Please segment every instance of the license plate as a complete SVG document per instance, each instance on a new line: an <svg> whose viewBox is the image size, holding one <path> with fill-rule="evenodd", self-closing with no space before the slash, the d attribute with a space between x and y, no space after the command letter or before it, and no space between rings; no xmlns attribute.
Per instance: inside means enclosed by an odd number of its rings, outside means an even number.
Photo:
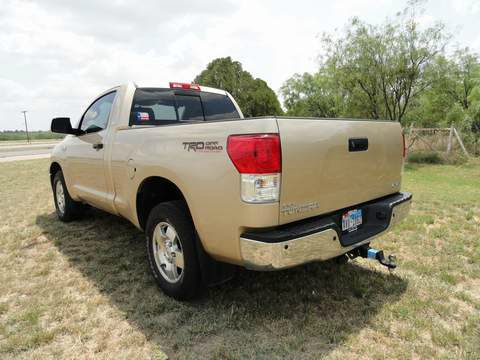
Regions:
<svg viewBox="0 0 480 360"><path fill-rule="evenodd" d="M358 226L362 225L362 210L360 209L355 209L347 212L342 215L342 231L346 231L351 232L357 230Z"/></svg>

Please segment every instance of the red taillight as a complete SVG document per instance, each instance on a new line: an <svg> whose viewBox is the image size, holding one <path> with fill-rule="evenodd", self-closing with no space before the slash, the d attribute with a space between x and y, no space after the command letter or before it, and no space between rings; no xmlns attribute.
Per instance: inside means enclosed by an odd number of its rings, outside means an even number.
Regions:
<svg viewBox="0 0 480 360"><path fill-rule="evenodd" d="M200 86L201 85L195 84L183 83L173 82L169 82L170 88L176 89L191 90L201 91Z"/></svg>
<svg viewBox="0 0 480 360"><path fill-rule="evenodd" d="M281 173L281 148L279 134L253 134L251 135L232 135L228 137L227 144L227 152L231 160L237 169L242 174L258 174Z"/></svg>
<svg viewBox="0 0 480 360"><path fill-rule="evenodd" d="M406 158L406 154L407 150L406 145L405 136L403 132L402 132L403 148L403 156L404 160Z"/></svg>

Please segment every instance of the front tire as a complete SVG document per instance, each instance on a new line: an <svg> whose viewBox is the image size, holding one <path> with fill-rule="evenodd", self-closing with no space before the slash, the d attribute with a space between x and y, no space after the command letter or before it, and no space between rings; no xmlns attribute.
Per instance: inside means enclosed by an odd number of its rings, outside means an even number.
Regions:
<svg viewBox="0 0 480 360"><path fill-rule="evenodd" d="M198 295L202 287L200 271L195 245L195 229L185 204L181 201L170 201L155 206L150 213L146 228L146 242L149 267L158 285L165 294L178 300L186 300L191 299Z"/></svg>
<svg viewBox="0 0 480 360"><path fill-rule="evenodd" d="M63 222L68 222L77 219L82 213L84 209L84 205L81 203L73 200L70 196L66 186L62 171L57 171L54 176L52 183L52 187L56 212L59 219Z"/></svg>

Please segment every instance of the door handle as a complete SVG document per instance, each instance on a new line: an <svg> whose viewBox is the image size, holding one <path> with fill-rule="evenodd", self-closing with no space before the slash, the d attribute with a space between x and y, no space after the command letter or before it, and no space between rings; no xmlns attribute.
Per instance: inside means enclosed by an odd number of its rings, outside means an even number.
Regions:
<svg viewBox="0 0 480 360"><path fill-rule="evenodd" d="M101 143L96 143L98 144L93 144L92 147L97 150L99 150L103 148L103 144Z"/></svg>
<svg viewBox="0 0 480 360"><path fill-rule="evenodd" d="M348 141L349 148L349 152L355 152L364 151L368 150L368 138L350 138Z"/></svg>

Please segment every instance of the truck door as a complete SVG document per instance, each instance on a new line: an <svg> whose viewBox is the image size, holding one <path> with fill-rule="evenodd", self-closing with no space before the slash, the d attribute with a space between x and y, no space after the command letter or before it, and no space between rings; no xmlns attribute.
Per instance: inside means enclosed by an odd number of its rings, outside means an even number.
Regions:
<svg viewBox="0 0 480 360"><path fill-rule="evenodd" d="M71 183L77 195L84 201L94 206L111 212L113 208L113 195L107 191L105 156L105 152L107 136L107 128L112 107L117 92L113 91L100 97L91 104L82 117L80 121L79 128L86 133L75 137L69 142L67 149L67 155L71 177Z"/></svg>

